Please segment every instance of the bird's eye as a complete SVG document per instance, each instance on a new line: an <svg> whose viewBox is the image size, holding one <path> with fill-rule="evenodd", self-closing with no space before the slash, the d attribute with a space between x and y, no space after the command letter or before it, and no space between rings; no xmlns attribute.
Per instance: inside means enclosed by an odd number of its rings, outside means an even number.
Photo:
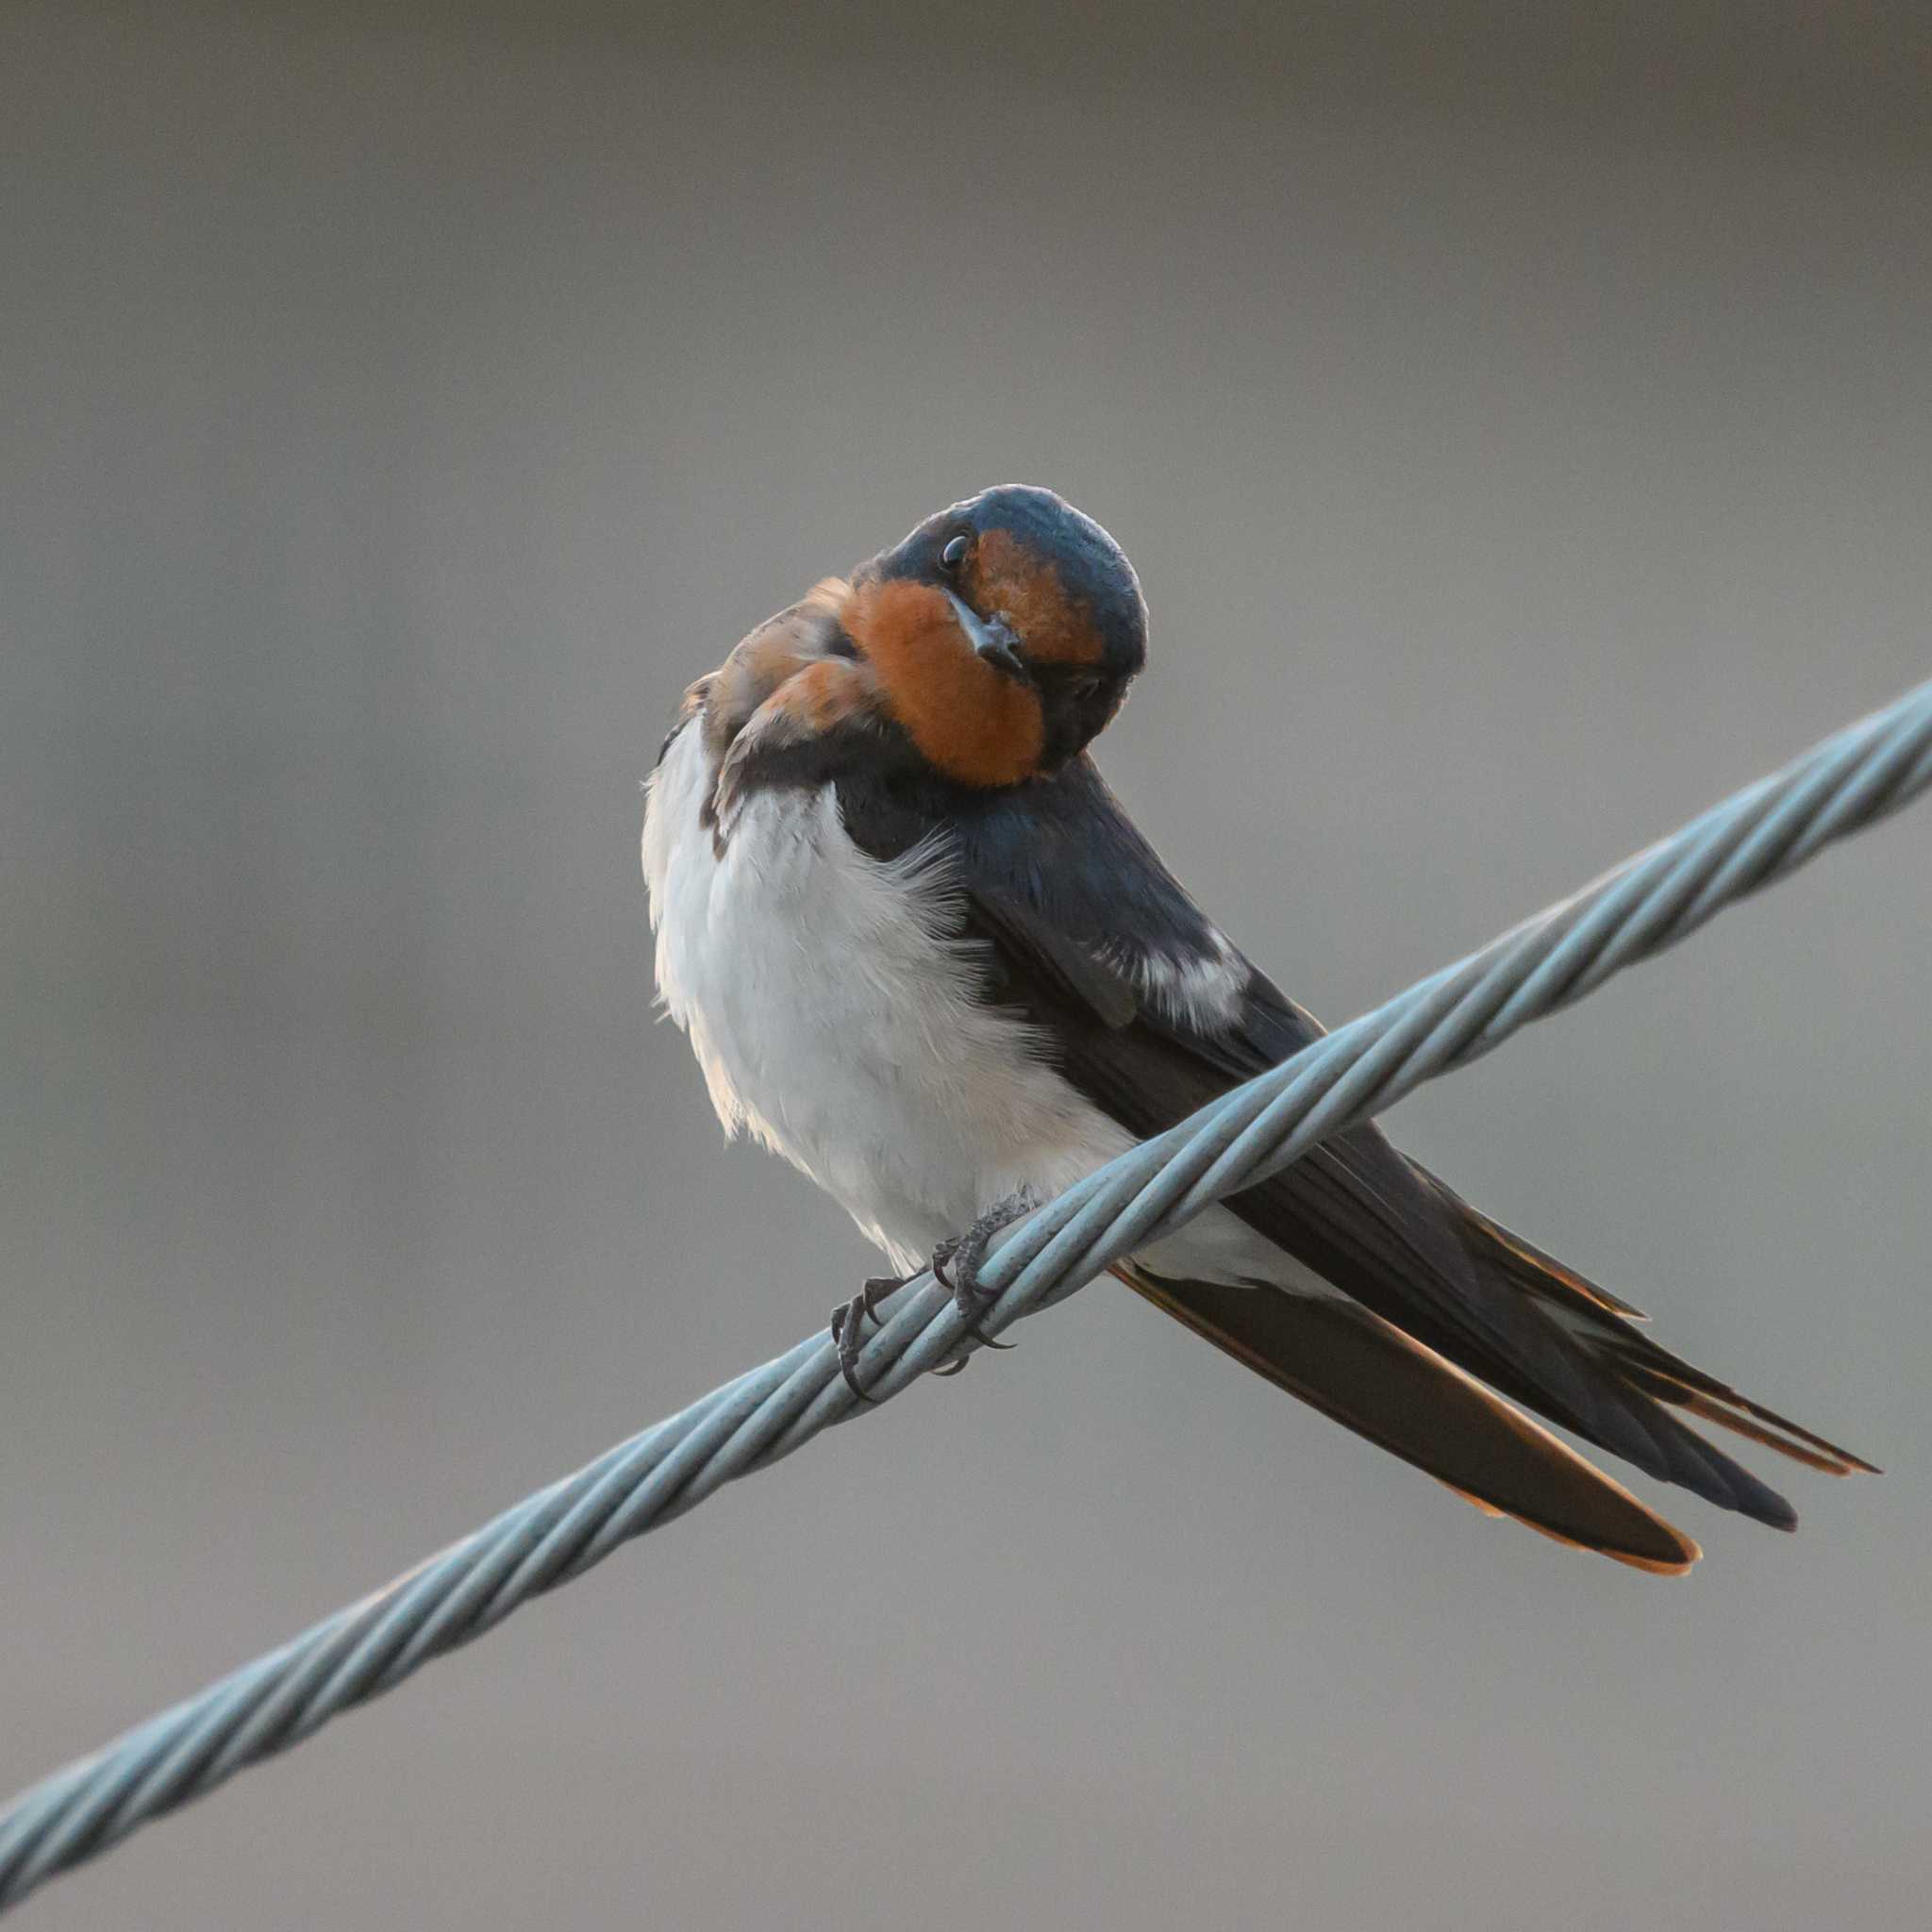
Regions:
<svg viewBox="0 0 1932 1932"><path fill-rule="evenodd" d="M949 571L957 569L963 559L969 546L969 538L961 533L954 537L945 544L941 553L940 560L942 566Z"/></svg>
<svg viewBox="0 0 1932 1932"><path fill-rule="evenodd" d="M1095 695L1101 687L1102 678L1093 675L1083 675L1071 680L1067 689L1071 696L1077 700L1084 700Z"/></svg>

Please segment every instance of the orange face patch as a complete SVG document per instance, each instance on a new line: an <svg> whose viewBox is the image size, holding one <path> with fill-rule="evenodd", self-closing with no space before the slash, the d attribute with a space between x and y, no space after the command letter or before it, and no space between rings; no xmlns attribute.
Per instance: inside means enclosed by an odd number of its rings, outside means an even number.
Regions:
<svg viewBox="0 0 1932 1932"><path fill-rule="evenodd" d="M1044 720L1038 693L976 656L944 593L928 585L896 579L860 585L845 608L845 627L866 655L887 707L908 732L924 757L940 772L962 784L989 787L1018 783L1037 773L1044 742Z"/></svg>
<svg viewBox="0 0 1932 1932"><path fill-rule="evenodd" d="M1085 608L1067 597L1054 565L1038 558L1008 531L994 529L980 537L969 558L963 588L974 609L989 617L1004 616L1021 637L1026 655L1041 661L1070 664L1099 664L1104 645Z"/></svg>

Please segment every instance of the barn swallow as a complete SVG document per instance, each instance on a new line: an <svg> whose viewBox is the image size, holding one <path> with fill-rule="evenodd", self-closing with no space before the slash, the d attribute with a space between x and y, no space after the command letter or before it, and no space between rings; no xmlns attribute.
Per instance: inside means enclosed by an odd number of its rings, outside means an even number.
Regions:
<svg viewBox="0 0 1932 1932"><path fill-rule="evenodd" d="M1135 571L1108 531L1046 489L1005 485L937 513L845 579L829 579L756 629L689 691L650 781L642 844L661 1003L689 1037L726 1133L748 1132L813 1177L903 1272L936 1261L971 1314L975 1259L997 1226L1315 1040L1323 1032L1197 907L1114 799L1089 753L1145 662L1148 616ZM1639 1311L1492 1221L1364 1123L1139 1251L1113 1270L1129 1287L1263 1376L1491 1512L1642 1569L1677 1574L1700 1555L1694 1542L1523 1411L1529 1410L1658 1479L1781 1529L1796 1522L1787 1501L1684 1421L1688 1414L1836 1475L1873 1468L1650 1341ZM852 1384L862 1317L885 1279L840 1313L840 1357Z"/></svg>

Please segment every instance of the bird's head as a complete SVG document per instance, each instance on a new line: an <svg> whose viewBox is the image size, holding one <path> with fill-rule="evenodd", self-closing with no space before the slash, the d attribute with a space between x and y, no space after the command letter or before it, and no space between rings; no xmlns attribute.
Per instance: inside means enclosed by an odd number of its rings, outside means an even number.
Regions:
<svg viewBox="0 0 1932 1932"><path fill-rule="evenodd" d="M874 674L880 700L927 762L950 778L974 786L1001 786L1053 773L1080 752L1111 720L1145 659L1147 613L1137 577L1124 552L1105 529L1048 489L1009 485L990 489L924 521L901 541L855 572L840 618L844 635Z"/></svg>

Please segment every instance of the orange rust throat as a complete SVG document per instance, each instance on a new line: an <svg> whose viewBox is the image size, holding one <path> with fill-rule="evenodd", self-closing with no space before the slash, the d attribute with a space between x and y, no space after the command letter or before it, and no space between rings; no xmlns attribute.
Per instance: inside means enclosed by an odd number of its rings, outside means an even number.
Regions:
<svg viewBox="0 0 1932 1932"><path fill-rule="evenodd" d="M943 593L928 585L896 579L859 585L845 610L845 628L872 665L886 708L905 728L918 750L937 771L961 784L987 788L1016 784L1038 774L1044 742L1044 719L1038 692L977 657Z"/></svg>

